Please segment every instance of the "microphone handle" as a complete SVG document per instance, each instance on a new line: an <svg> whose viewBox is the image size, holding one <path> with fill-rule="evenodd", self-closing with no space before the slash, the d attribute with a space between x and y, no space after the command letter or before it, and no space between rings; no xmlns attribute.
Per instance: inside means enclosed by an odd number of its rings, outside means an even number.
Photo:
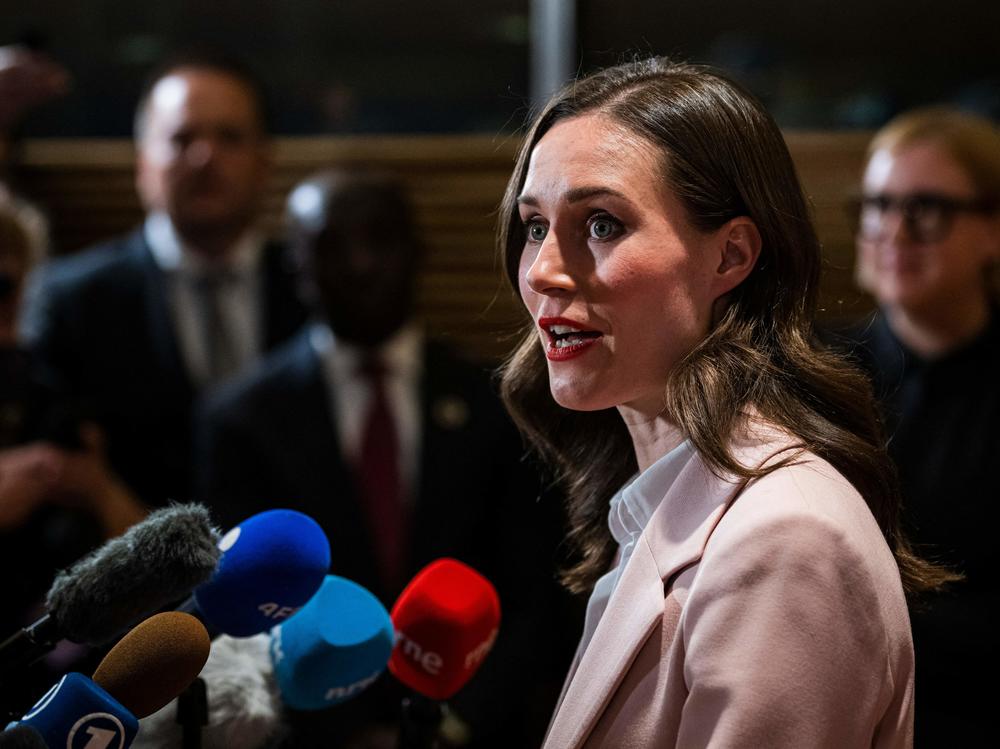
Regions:
<svg viewBox="0 0 1000 749"><path fill-rule="evenodd" d="M402 713L398 749L440 749L439 732L444 713L444 707L442 703L419 694L414 693L402 699Z"/></svg>
<svg viewBox="0 0 1000 749"><path fill-rule="evenodd" d="M46 614L32 624L20 629L0 644L0 725L6 725L8 721L16 721L31 703L25 704L25 696L23 692L23 684L19 683L18 672L49 652L62 637L61 631L57 621L51 614Z"/></svg>
<svg viewBox="0 0 1000 749"><path fill-rule="evenodd" d="M182 728L182 749L202 749L202 727L208 724L208 704L206 682L199 676L178 696L176 721Z"/></svg>
<svg viewBox="0 0 1000 749"><path fill-rule="evenodd" d="M0 684L4 677L36 660L49 652L62 637L58 623L51 614L46 614L32 624L19 630L0 644Z"/></svg>

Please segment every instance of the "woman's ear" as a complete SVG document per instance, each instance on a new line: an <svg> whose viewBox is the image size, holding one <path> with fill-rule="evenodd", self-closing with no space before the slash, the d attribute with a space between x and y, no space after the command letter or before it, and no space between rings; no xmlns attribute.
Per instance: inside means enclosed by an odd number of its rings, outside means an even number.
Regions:
<svg viewBox="0 0 1000 749"><path fill-rule="evenodd" d="M755 266L759 257L762 242L760 234L755 224L749 217L741 216L731 220L717 230L715 237L715 246L719 262L713 272L712 281L715 298L712 309L713 326L719 322L728 307L729 293L745 280Z"/></svg>
<svg viewBox="0 0 1000 749"><path fill-rule="evenodd" d="M760 254L762 241L760 233L755 224L749 217L741 216L731 220L721 227L716 233L719 263L715 271L713 279L717 296L722 296L736 287L748 276L755 266Z"/></svg>

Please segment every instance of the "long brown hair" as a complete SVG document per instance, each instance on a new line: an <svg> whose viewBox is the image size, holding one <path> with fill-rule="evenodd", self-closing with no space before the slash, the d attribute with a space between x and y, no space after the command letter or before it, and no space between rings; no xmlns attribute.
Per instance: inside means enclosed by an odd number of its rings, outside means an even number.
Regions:
<svg viewBox="0 0 1000 749"><path fill-rule="evenodd" d="M762 237L762 250L754 271L729 296L728 305L706 338L675 367L665 385L666 409L714 472L750 480L790 462L794 457L763 469L741 465L729 451L730 438L750 409L799 438L800 446L827 460L855 486L867 502L897 560L905 588L911 592L936 587L949 576L913 556L899 528L899 496L894 470L886 453L868 379L830 351L815 344L813 326L820 271L820 247L790 155L777 125L756 99L733 82L705 68L654 58L609 68L567 85L536 117L523 144L500 211L497 240L511 285L518 289L518 266L525 239L516 204L534 146L555 123L587 113L600 113L658 148L667 185L680 199L693 226L708 233L739 215L752 218ZM615 551L606 523L608 500L637 469L632 441L617 411L575 412L560 407L550 396L545 358L531 328L502 367L501 395L526 438L552 466L567 492L571 543L576 555L563 580L572 591L585 592L608 567Z"/></svg>

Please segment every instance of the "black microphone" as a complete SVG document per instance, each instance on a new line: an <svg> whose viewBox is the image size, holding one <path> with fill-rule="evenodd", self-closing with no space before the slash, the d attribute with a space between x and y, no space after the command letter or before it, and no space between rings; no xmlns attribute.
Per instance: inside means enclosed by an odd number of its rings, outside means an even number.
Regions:
<svg viewBox="0 0 1000 749"><path fill-rule="evenodd" d="M141 619L184 598L197 586L210 578L221 556L218 547L219 533L212 525L208 510L200 504L172 505L158 510L120 536L109 541L57 576L47 595L48 614L17 632L0 645L0 677L28 664L50 651L59 640L66 639L79 643L99 645L109 641Z"/></svg>
<svg viewBox="0 0 1000 749"><path fill-rule="evenodd" d="M16 726L0 733L0 749L48 749L47 745L40 733L30 726Z"/></svg>

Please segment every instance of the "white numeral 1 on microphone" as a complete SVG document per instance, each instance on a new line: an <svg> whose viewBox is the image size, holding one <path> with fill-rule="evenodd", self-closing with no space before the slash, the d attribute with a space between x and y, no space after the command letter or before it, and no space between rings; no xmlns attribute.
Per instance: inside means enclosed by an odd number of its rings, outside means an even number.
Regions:
<svg viewBox="0 0 1000 749"><path fill-rule="evenodd" d="M117 732L109 730L92 727L86 728L86 733L90 738L84 749L106 749L110 746L112 741L117 737Z"/></svg>

